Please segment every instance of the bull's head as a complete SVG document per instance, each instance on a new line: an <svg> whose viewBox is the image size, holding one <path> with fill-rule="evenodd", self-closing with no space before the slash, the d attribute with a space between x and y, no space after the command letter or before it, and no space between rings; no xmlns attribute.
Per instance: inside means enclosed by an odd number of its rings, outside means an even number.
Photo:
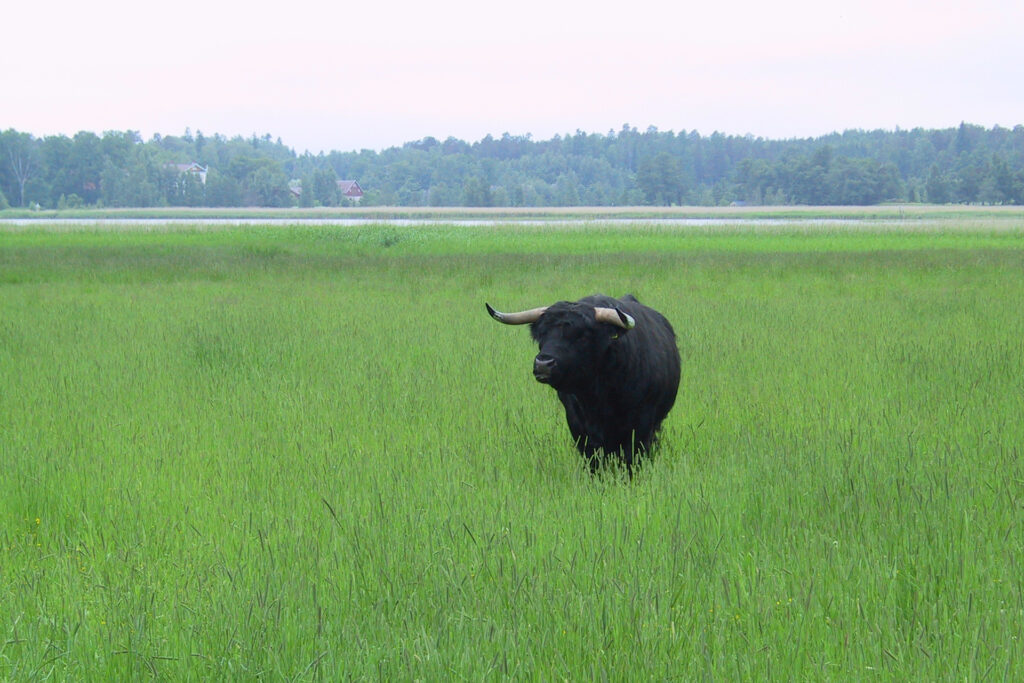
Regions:
<svg viewBox="0 0 1024 683"><path fill-rule="evenodd" d="M533 373L537 381L548 384L560 391L572 392L592 380L607 350L623 331L627 331L635 327L635 319L617 308L597 307L580 302L559 302L550 306L513 313L502 313L485 304L489 314L500 322L511 325L530 324L532 336L539 345L539 352L534 361Z"/></svg>

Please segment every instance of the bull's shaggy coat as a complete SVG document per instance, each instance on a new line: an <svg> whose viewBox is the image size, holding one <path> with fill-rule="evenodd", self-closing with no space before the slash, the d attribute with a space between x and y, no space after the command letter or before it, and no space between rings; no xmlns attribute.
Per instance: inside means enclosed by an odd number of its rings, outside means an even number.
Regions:
<svg viewBox="0 0 1024 683"><path fill-rule="evenodd" d="M593 295L574 302L559 302L548 307L531 324L531 335L540 347L533 366L536 379L555 388L565 409L568 426L577 447L595 470L606 456L614 455L630 471L637 457L650 449L664 419L674 404L680 379L680 358L673 328L664 316L628 295L618 299L602 295ZM615 309L622 324L600 322L594 310Z"/></svg>

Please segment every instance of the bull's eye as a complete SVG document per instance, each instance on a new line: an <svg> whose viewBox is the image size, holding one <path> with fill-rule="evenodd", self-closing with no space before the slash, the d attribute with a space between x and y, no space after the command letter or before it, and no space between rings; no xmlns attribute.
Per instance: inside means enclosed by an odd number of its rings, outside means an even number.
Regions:
<svg viewBox="0 0 1024 683"><path fill-rule="evenodd" d="M562 331L563 338L567 341L574 342L583 337L583 331L577 327L567 325Z"/></svg>
<svg viewBox="0 0 1024 683"><path fill-rule="evenodd" d="M591 330L581 330L576 338L577 343L582 344L592 344L595 336Z"/></svg>

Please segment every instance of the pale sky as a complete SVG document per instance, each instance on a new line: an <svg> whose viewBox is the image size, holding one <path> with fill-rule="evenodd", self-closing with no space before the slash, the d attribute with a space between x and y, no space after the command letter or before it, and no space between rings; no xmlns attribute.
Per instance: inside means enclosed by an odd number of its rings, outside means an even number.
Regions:
<svg viewBox="0 0 1024 683"><path fill-rule="evenodd" d="M135 129L145 137L196 132L279 137L297 152L386 148L428 136L476 141L488 134L532 135L537 140L581 130L600 134L630 126L779 138L816 136L847 129L942 128L965 122L987 126L1024 124L1024 3L1020 0L709 0L702 4L663 0L590 1L525 0L500 4L476 0L406 0L249 2L100 0L25 0L4 8L0 35L0 127L41 135Z"/></svg>

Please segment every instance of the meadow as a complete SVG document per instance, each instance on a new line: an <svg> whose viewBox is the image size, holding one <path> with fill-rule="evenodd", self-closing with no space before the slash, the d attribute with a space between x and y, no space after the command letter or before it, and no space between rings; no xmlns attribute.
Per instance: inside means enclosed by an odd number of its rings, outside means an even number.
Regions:
<svg viewBox="0 0 1024 683"><path fill-rule="evenodd" d="M246 679L524 680L1022 680L1024 670L1024 215L1008 213L989 219L939 215L905 224L679 226L640 221L632 224L281 226L0 226L0 680ZM557 397L531 378L533 346L526 331L494 323L483 302L511 311L598 292L636 295L673 321L684 365L680 393L655 455L629 480L614 472L592 477L571 445Z"/></svg>

